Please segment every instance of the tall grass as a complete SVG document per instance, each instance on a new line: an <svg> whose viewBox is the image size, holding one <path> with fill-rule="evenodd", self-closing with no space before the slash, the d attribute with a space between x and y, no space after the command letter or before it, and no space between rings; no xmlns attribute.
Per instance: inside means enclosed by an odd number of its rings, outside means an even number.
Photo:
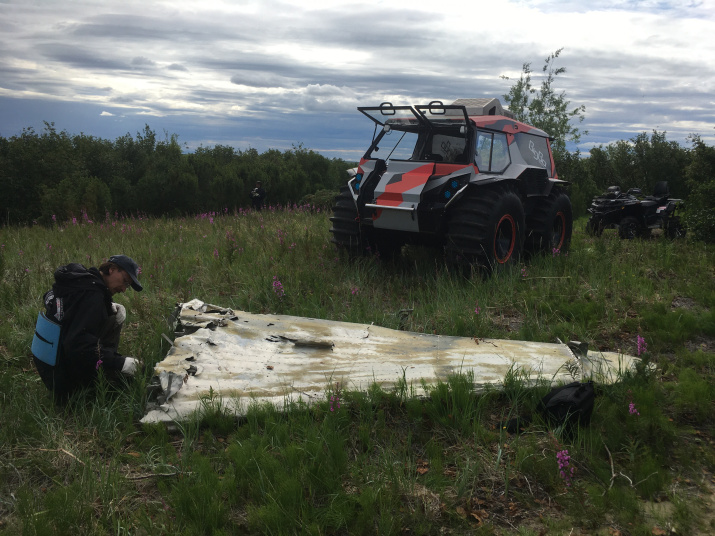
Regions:
<svg viewBox="0 0 715 536"><path fill-rule="evenodd" d="M372 257L350 260L337 253L330 243L328 214L295 207L251 212L205 214L179 219L134 218L63 222L52 227L0 228L0 421L0 532L10 534L434 534L442 532L488 534L568 534L574 526L595 533L652 534L654 528L692 534L715 532L707 511L708 474L715 470L712 417L715 370L715 251L697 242L661 239L622 241L609 231L599 239L587 238L578 222L570 253L544 256L490 278L464 277L447 267L439 252L407 246L394 262ZM116 252L138 260L145 291L115 297L127 307L129 318L119 351L142 358L150 367L166 355L174 304L195 298L240 310L369 323L425 333L547 341L580 339L596 349L637 353L638 335L648 343L644 358L655 366L623 375L617 384L599 387L592 424L568 436L549 428L534 411L546 387L527 388L518 369L505 378L502 388L475 395L470 370L427 387L427 399L414 398L411 385L398 381L394 391L346 392L326 381L325 402L309 407L291 403L283 410L245 403L246 416L238 421L229 410L234 401L206 396L199 415L174 427L140 425L149 373L124 387L100 381L94 390L77 394L65 407L55 407L33 369L29 348L37 312L57 266L73 261L96 266ZM568 450L574 475L569 487L559 473L555 453ZM509 435L501 424L514 416L535 417L521 434ZM646 506L656 500L672 505L668 514L653 517Z"/></svg>

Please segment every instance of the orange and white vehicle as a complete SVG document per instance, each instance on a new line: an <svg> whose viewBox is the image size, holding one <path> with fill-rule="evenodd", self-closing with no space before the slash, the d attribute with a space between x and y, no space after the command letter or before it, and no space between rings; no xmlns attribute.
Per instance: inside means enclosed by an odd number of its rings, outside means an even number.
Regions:
<svg viewBox="0 0 715 536"><path fill-rule="evenodd" d="M564 189L568 183L557 176L547 133L515 120L512 113L504 109L498 99L460 99L449 105L435 100L426 105L396 106L387 102L375 107L358 107L359 111L374 122L373 138L356 171L337 197L331 222L332 243L353 253L377 252L381 255L393 255L403 244L419 244L444 248L450 260L481 266L489 270L516 262L524 252L555 251L565 252L570 244L572 229L572 212L570 200Z"/></svg>

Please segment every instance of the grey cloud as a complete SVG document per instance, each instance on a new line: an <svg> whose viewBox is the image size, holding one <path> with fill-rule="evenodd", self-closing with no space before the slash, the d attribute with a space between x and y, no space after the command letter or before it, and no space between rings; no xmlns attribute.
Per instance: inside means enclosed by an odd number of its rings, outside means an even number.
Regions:
<svg viewBox="0 0 715 536"><path fill-rule="evenodd" d="M569 12L584 13L594 11L608 11L653 12L679 12L683 10L692 11L696 14L701 15L701 8L707 7L702 0L693 0L685 3L681 0L593 0L587 3L580 0L519 0L518 2L528 8L536 8L548 13L562 13Z"/></svg>
<svg viewBox="0 0 715 536"><path fill-rule="evenodd" d="M149 102L140 95L136 94L116 94L109 99L109 102L119 105L136 105Z"/></svg>
<svg viewBox="0 0 715 536"><path fill-rule="evenodd" d="M105 57L86 48L74 45L55 42L53 43L44 43L37 45L36 50L45 58L79 68L85 68L94 69L99 68L117 70L130 68L126 62L119 61L113 58Z"/></svg>
<svg viewBox="0 0 715 536"><path fill-rule="evenodd" d="M107 14L88 18L81 22L75 23L68 27L69 34L78 38L120 39L129 42L162 40L184 36L196 37L195 33L187 28L177 27L177 22L171 18L116 14Z"/></svg>
<svg viewBox="0 0 715 536"><path fill-rule="evenodd" d="M198 43L210 45L219 41L228 40L232 42L257 42L265 37L263 21L251 16L242 17L236 21L227 20L224 14L219 14L213 19L205 15L198 17L189 15L183 16L178 13L173 16L165 13L158 16L127 14L106 14L90 17L81 22L72 24L69 28L70 35L80 38L96 38L125 41L128 45L145 42Z"/></svg>
<svg viewBox="0 0 715 536"><path fill-rule="evenodd" d="M232 84L241 85L258 88L292 87L297 84L289 77L278 75L271 72L266 72L262 70L243 70L231 76L230 80Z"/></svg>
<svg viewBox="0 0 715 536"><path fill-rule="evenodd" d="M345 90L336 86L325 84L311 84L306 88L305 93L310 96L317 97L332 97L341 96L345 94Z"/></svg>
<svg viewBox="0 0 715 536"><path fill-rule="evenodd" d="M156 65L156 62L153 61L145 57L139 56L138 57L134 57L131 61L131 65L139 67L144 66L148 66L152 67Z"/></svg>
<svg viewBox="0 0 715 536"><path fill-rule="evenodd" d="M534 86L539 87L543 59L550 53L536 31L531 41L520 36L516 42L503 42L487 28L468 24L469 8L463 25L445 27L442 6L436 6L431 14L366 3L312 11L274 1L262 0L257 13L222 13L205 6L184 11L180 2L167 10L159 3L112 3L112 13L101 13L107 4L87 2L82 13L70 4L58 5L52 17L39 7L21 8L19 3L9 11L0 2L0 26L11 32L0 44L0 86L12 93L30 91L57 99L88 101L84 95L105 95L126 115L123 125L136 121L179 128L182 139L249 139L254 133L259 143L303 141L310 147L340 147L347 151L364 145L354 132L372 127L355 109L357 105L374 105L388 99L397 104L424 103L437 98L447 102L463 97L501 97L515 81L498 78L503 72L518 75L524 62L532 63ZM556 66L568 68L558 79L557 89L566 91L573 106L587 104L586 121L578 126L592 131L584 140L584 147L608 138L617 139L657 127L681 137L683 122L713 123L712 98L707 95L715 68L703 60L703 46L674 60L649 58L657 48L659 27L652 25L653 17L642 17L650 26L633 30L648 47L642 56L636 47L613 54L604 43L588 49L583 43L568 43ZM94 73L129 78L144 78L151 87L166 87L160 97L139 91L121 95L104 87L76 87L73 80L90 78ZM621 9L615 0L596 0L590 3L530 0L526 7L543 11L555 18L557 13ZM273 53L288 47L324 50L334 63ZM657 6L641 3L627 9L652 14L673 6L673 1ZM71 70L70 75L55 79L53 61ZM708 7L699 2L686 17L705 13ZM23 63L40 65L38 69L18 69ZM101 86L111 86L115 82L99 77ZM105 101L102 108L114 113L114 108ZM337 50L347 50L344 62Z"/></svg>

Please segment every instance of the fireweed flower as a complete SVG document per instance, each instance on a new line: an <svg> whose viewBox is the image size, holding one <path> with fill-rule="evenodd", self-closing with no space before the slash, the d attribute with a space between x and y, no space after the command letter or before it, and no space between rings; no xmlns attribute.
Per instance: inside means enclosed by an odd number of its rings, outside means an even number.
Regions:
<svg viewBox="0 0 715 536"><path fill-rule="evenodd" d="M476 315L480 314L481 310L481 309L478 304L478 299L475 304L475 307L474 311Z"/></svg>
<svg viewBox="0 0 715 536"><path fill-rule="evenodd" d="M556 457L560 475L564 482L567 487L570 487L574 476L575 470L574 468L570 466L570 457L567 450L563 450L556 453Z"/></svg>
<svg viewBox="0 0 715 536"><path fill-rule="evenodd" d="M335 382L335 394L330 396L330 411L333 412L337 409L340 409L340 386L341 388L340 382Z"/></svg>
<svg viewBox="0 0 715 536"><path fill-rule="evenodd" d="M330 411L334 413L335 409L340 409L340 398L338 395L334 395L330 397Z"/></svg>
<svg viewBox="0 0 715 536"><path fill-rule="evenodd" d="M639 356L647 351L647 344L644 338L639 335L637 337L637 356Z"/></svg>
<svg viewBox="0 0 715 536"><path fill-rule="evenodd" d="M272 285L273 287L273 291L276 295L279 299L280 298L284 297L285 293L283 285L277 277L278 276L274 276Z"/></svg>
<svg viewBox="0 0 715 536"><path fill-rule="evenodd" d="M629 414L632 415L640 416L640 414L635 405L634 402L631 401L629 404Z"/></svg>
<svg viewBox="0 0 715 536"><path fill-rule="evenodd" d="M100 356L96 363L96 370L99 370L100 367L103 362L103 361Z"/></svg>

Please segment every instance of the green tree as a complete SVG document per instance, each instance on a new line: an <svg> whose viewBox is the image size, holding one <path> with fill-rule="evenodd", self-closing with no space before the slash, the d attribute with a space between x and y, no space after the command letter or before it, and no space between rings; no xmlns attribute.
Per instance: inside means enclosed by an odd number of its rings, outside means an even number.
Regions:
<svg viewBox="0 0 715 536"><path fill-rule="evenodd" d="M688 139L692 144L690 151L690 161L685 170L686 185L691 193L688 197L686 221L689 229L695 238L715 244L715 147L707 146L698 135L693 135Z"/></svg>
<svg viewBox="0 0 715 536"><path fill-rule="evenodd" d="M56 187L44 186L44 191L41 198L42 204L42 219L48 223L53 217L60 221L64 221L74 217L79 220L83 217L87 217L93 220L97 220L104 217L105 213L111 211L111 195L110 190L106 183L96 177L91 177L81 172L63 179Z"/></svg>
<svg viewBox="0 0 715 536"><path fill-rule="evenodd" d="M195 212L203 208L200 204L198 180L194 171L183 154L176 135L172 135L163 142L156 143L153 157L150 162L145 173L136 186L141 209L148 214L176 216Z"/></svg>
<svg viewBox="0 0 715 536"><path fill-rule="evenodd" d="M73 148L72 140L66 132L58 132L53 123L45 123L45 129L40 136L32 128L24 129L21 135L10 138L9 143L3 145L3 153L0 157L0 207L4 223L17 224L24 224L40 218L42 211L42 195L45 187L53 188L65 179L74 175L85 173L84 163L77 156Z"/></svg>
<svg viewBox="0 0 715 536"><path fill-rule="evenodd" d="M572 124L573 122L582 123L585 117L585 105L570 109L571 103L567 98L565 91L557 92L555 88L556 77L566 72L566 67L555 68L555 62L562 52L562 47L546 58L542 71L544 75L540 88L536 89L532 84L532 72L530 63L523 63L521 76L503 97L517 120L524 122L545 131L553 138L552 149L557 165L564 161L568 152L566 146L568 142L578 143L582 135L588 134ZM501 76L508 81L509 77Z"/></svg>
<svg viewBox="0 0 715 536"><path fill-rule="evenodd" d="M607 184L603 184L604 188L608 186L618 186L624 190L637 185L633 183L633 178L637 173L636 160L632 143L624 140L620 140L616 142L609 144L606 149L607 153L613 173L613 180Z"/></svg>
<svg viewBox="0 0 715 536"><path fill-rule="evenodd" d="M658 132L654 129L650 137L644 132L638 135L632 139L637 175L633 178L638 182L632 186L640 187L646 195L652 193L654 186L659 182L667 180L672 197L683 197L687 194L685 182L685 171L689 158L686 150L676 142L669 142L666 138L666 132Z"/></svg>
<svg viewBox="0 0 715 536"><path fill-rule="evenodd" d="M591 181L599 192L604 191L610 186L616 185L615 174L611 160L610 160L608 151L602 146L592 148L588 157L585 161L585 170L587 178Z"/></svg>

